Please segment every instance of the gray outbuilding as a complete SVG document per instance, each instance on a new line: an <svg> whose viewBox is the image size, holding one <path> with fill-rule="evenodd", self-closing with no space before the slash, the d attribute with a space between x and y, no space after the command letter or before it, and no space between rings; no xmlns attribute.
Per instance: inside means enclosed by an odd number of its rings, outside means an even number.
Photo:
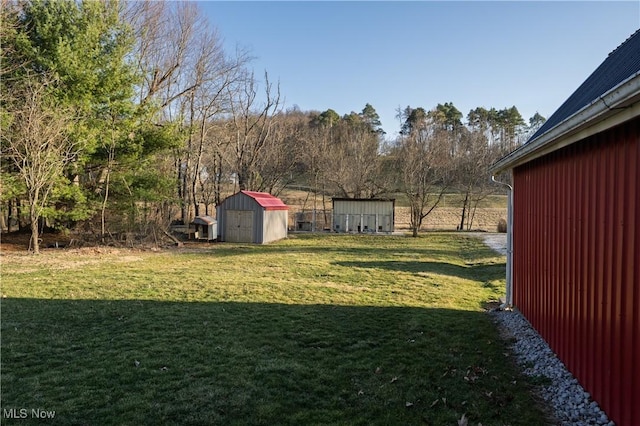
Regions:
<svg viewBox="0 0 640 426"><path fill-rule="evenodd" d="M288 207L279 198L267 193L243 190L227 198L216 207L218 226L218 241L264 244L282 239L287 237L288 221Z"/></svg>
<svg viewBox="0 0 640 426"><path fill-rule="evenodd" d="M333 221L332 228L334 232L357 233L392 233L394 230L394 213L395 199L361 199L333 198Z"/></svg>

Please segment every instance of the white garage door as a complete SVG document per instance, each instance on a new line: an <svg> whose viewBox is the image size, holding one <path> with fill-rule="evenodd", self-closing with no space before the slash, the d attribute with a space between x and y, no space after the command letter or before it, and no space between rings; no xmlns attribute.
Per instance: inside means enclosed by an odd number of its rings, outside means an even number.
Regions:
<svg viewBox="0 0 640 426"><path fill-rule="evenodd" d="M250 243L252 242L253 228L253 211L249 210L227 210L227 223L225 236L225 240L229 242L237 242Z"/></svg>

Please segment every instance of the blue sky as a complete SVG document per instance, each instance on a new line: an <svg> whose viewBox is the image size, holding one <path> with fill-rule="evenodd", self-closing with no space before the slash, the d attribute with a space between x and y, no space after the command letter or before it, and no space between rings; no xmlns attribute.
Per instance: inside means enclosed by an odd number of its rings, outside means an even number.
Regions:
<svg viewBox="0 0 640 426"><path fill-rule="evenodd" d="M397 108L407 106L431 109L439 103L451 102L466 116L469 110L479 106L499 109L515 105L527 121L536 111L548 118L615 48L640 27L640 0L631 1L507 2L362 1L344 2L333 1L237 2L202 1L200 6L231 52L238 46L248 49L255 58L251 64L258 76L267 70L271 80L278 80L288 108L296 105L303 110L323 111L331 107L341 115L354 111L360 112L367 102L372 104L381 117L382 125L388 136L393 136L401 126L395 118Z"/></svg>

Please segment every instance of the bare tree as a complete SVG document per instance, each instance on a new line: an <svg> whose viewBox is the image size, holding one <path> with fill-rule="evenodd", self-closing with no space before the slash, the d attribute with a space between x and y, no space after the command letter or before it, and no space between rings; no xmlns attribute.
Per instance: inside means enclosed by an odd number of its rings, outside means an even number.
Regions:
<svg viewBox="0 0 640 426"><path fill-rule="evenodd" d="M129 2L123 16L133 26L136 42L135 54L136 66L142 77L142 82L137 88L138 103L144 109L150 109L156 113L155 121L161 125L178 124L177 129L185 127L184 120L189 110L189 97L194 98L193 92L202 81L202 69L198 67L198 56L193 47L203 45L197 43L200 31L207 22L199 12L197 4L190 2L159 2L148 0ZM194 133L187 121L187 131L176 131L176 138L185 138L187 147L175 150L174 167L177 172L178 184L177 192L181 202L182 219L186 219L189 203L189 175L187 171L191 163L189 144Z"/></svg>
<svg viewBox="0 0 640 426"><path fill-rule="evenodd" d="M229 133L230 129L228 122L224 119L216 119L208 123L207 142L204 148L204 153L201 166L200 171L197 175L198 179L199 191L200 198L208 214L208 205L213 204L218 205L222 200L224 195L228 192L233 180L234 157L233 148L230 143L232 138Z"/></svg>
<svg viewBox="0 0 640 426"><path fill-rule="evenodd" d="M240 90L236 92L228 91L229 96L231 133L233 134L232 145L234 149L235 172L237 176L238 185L240 190L256 190L260 185L260 177L256 167L267 143L281 106L281 101L279 84L274 88L265 71L264 99L261 104L258 100L258 84L253 74L247 74L245 79L240 84Z"/></svg>
<svg viewBox="0 0 640 426"><path fill-rule="evenodd" d="M29 206L29 217L31 228L31 246L34 253L39 253L39 221L48 204L51 193L64 177L63 173L65 168L76 156L79 150L67 133L73 113L61 109L52 103L52 97L48 96L48 84L39 82L34 78L26 78L21 89L13 88L12 98L7 100L8 112L11 117L8 127L2 134L2 155L11 158L26 187Z"/></svg>
<svg viewBox="0 0 640 426"><path fill-rule="evenodd" d="M361 113L352 112L340 118L336 112L330 109L319 114L311 114L309 129L305 139L308 143L305 149L304 161L313 170L315 182L319 178L330 192L349 198L373 198L388 191L385 179L381 176L382 166L380 155L380 143L383 133L379 126L377 114L371 105L367 104Z"/></svg>
<svg viewBox="0 0 640 426"><path fill-rule="evenodd" d="M374 198L378 193L376 182L378 169L378 159L379 135L375 132L356 114L352 113L344 118L332 129L333 135L329 150L324 151L323 162L324 175L328 182L334 185L340 192L342 196L350 198Z"/></svg>
<svg viewBox="0 0 640 426"><path fill-rule="evenodd" d="M461 133L459 148L454 159L455 181L460 192L464 196L459 226L459 230L465 229L470 230L478 203L494 192L495 188L490 185L489 167L499 156L499 150L497 146L490 146L486 136L482 131L464 129Z"/></svg>
<svg viewBox="0 0 640 426"><path fill-rule="evenodd" d="M450 134L445 130L429 122L426 112L421 108L411 109L407 106L405 123L394 154L396 158L397 170L402 191L406 194L410 207L410 226L413 236L417 237L425 218L437 207L450 184L451 180Z"/></svg>
<svg viewBox="0 0 640 426"><path fill-rule="evenodd" d="M153 102L162 109L168 107L175 101L193 89L195 83L183 78L183 70L193 64L191 47L200 35L199 31L205 21L196 4L191 2L160 2L145 0L128 3L129 7L124 12L125 19L133 26L137 43L135 56L138 68L143 77L143 82L138 88L138 99L142 106ZM172 110L166 111L170 117Z"/></svg>
<svg viewBox="0 0 640 426"><path fill-rule="evenodd" d="M286 185L292 182L294 175L305 150L304 141L307 128L307 117L298 110L278 113L269 138L267 140L257 164L257 170L260 176L260 181L257 190L268 192L274 195L278 195Z"/></svg>
<svg viewBox="0 0 640 426"><path fill-rule="evenodd" d="M303 206L304 212L308 198L313 192L313 211L318 210L317 201L317 194L321 192L322 198L322 208L325 219L325 223L329 221L328 213L325 208L328 185L325 176L326 171L325 163L332 144L333 136L333 128L340 119L337 113L332 110L328 110L322 113L313 112L307 113L307 117L308 124L300 140L301 149L296 172L301 178L302 182L306 183L309 190Z"/></svg>
<svg viewBox="0 0 640 426"><path fill-rule="evenodd" d="M198 57L193 74L194 80L197 84L188 97L189 107L189 126L190 130L187 144L192 167L186 168L189 180L189 197L193 204L195 215L199 215L200 202L204 201L199 193L203 176L206 172L204 158L206 154L216 156L217 151L224 150L221 139L212 134L213 122L229 109L229 102L227 95L243 76L242 72L247 60L246 56L237 56L233 58L227 58L222 49L222 45L215 31L209 31L199 40Z"/></svg>
<svg viewBox="0 0 640 426"><path fill-rule="evenodd" d="M140 105L145 108L156 108L158 112L156 119L160 125L175 124L180 130L176 136L181 140L180 147L175 150L174 165L178 182L177 193L181 203L181 219L187 223L192 212L198 215L203 196L201 190L206 182L206 176L215 174L206 170L204 159L206 155L219 158L216 147L220 148L220 139L212 136L211 131L214 122L219 115L228 111L228 94L234 93L243 68L250 59L249 55L241 49L236 49L234 57L227 56L222 47L222 42L214 28L210 27L204 14L200 13L197 4L192 2L166 2L143 1L131 3L124 15L134 28L137 42L136 51L137 67L143 76L143 83L137 88Z"/></svg>

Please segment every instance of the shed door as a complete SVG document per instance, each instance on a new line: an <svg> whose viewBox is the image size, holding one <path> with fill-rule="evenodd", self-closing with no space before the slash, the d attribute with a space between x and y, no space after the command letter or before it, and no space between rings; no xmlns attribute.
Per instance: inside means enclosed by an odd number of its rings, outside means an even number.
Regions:
<svg viewBox="0 0 640 426"><path fill-rule="evenodd" d="M229 242L237 242L250 243L252 242L253 228L253 211L249 210L227 210L227 223L225 240Z"/></svg>

